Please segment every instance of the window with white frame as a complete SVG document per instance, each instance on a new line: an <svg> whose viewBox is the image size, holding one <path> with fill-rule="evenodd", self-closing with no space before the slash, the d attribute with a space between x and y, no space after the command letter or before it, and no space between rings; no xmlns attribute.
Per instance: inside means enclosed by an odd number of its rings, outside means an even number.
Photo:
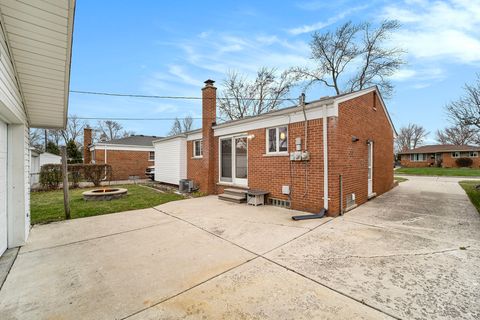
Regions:
<svg viewBox="0 0 480 320"><path fill-rule="evenodd" d="M417 154L410 154L410 160L415 162L418 161L425 161L427 159L427 155L426 154L422 154L421 153Z"/></svg>
<svg viewBox="0 0 480 320"><path fill-rule="evenodd" d="M155 159L155 153L154 151L150 151L149 154L149 161L154 161Z"/></svg>
<svg viewBox="0 0 480 320"><path fill-rule="evenodd" d="M193 141L193 156L196 157L202 157L203 153L203 145L202 140L197 140Z"/></svg>
<svg viewBox="0 0 480 320"><path fill-rule="evenodd" d="M460 158L460 152L452 152L452 158Z"/></svg>
<svg viewBox="0 0 480 320"><path fill-rule="evenodd" d="M476 151L470 151L469 153L469 157L478 157L478 152Z"/></svg>
<svg viewBox="0 0 480 320"><path fill-rule="evenodd" d="M286 153L288 150L288 131L287 126L280 126L282 127L268 128L266 131L266 141L267 153L271 154L274 153Z"/></svg>

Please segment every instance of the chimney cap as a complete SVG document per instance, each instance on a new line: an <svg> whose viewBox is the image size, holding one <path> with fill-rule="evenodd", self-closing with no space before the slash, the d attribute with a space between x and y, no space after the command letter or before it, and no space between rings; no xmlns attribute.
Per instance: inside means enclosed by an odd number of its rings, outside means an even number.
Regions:
<svg viewBox="0 0 480 320"><path fill-rule="evenodd" d="M214 86L212 85L216 82L214 80L208 79L205 81L204 82L206 86L212 86Z"/></svg>

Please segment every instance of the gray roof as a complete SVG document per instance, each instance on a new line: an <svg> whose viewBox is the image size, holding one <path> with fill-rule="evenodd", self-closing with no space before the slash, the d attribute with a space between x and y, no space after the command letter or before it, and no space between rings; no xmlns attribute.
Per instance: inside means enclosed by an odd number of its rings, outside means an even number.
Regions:
<svg viewBox="0 0 480 320"><path fill-rule="evenodd" d="M162 137L155 136L137 135L134 135L123 138L110 140L110 141L101 142L101 143L117 145L121 145L140 146L153 146L152 141L160 139Z"/></svg>
<svg viewBox="0 0 480 320"><path fill-rule="evenodd" d="M458 152L475 151L480 151L480 147L478 146L466 145L456 145L446 144L444 145L429 145L423 146L413 149L408 150L401 152L398 153L401 154L405 154L428 153L436 153L449 152L453 152L460 151Z"/></svg>

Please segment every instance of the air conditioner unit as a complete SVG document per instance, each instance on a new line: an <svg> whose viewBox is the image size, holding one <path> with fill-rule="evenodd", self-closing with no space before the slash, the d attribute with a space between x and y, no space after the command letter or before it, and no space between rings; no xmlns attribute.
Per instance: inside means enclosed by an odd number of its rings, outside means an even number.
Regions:
<svg viewBox="0 0 480 320"><path fill-rule="evenodd" d="M194 191L194 185L193 180L189 179L181 179L179 182L179 191L183 193L189 193L193 191Z"/></svg>

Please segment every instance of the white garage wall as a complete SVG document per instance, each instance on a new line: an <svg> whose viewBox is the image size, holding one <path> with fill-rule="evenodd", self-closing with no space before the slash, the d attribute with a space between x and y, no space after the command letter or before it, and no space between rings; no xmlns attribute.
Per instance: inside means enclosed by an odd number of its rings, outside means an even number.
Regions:
<svg viewBox="0 0 480 320"><path fill-rule="evenodd" d="M180 179L185 179L187 172L186 167L187 163L186 154L186 138L182 136L180 137L172 138L161 141L154 142L155 152L155 180L161 182L178 185Z"/></svg>
<svg viewBox="0 0 480 320"><path fill-rule="evenodd" d="M0 256L7 248L8 241L7 234L7 126L4 122L0 121Z"/></svg>
<svg viewBox="0 0 480 320"><path fill-rule="evenodd" d="M5 196L7 200L7 221L8 247L16 247L24 244L27 238L30 226L30 205L29 166L30 158L28 126L27 117L18 85L18 81L15 76L15 71L12 63L3 32L0 26L0 119L8 124L6 145L7 153L7 190Z"/></svg>

